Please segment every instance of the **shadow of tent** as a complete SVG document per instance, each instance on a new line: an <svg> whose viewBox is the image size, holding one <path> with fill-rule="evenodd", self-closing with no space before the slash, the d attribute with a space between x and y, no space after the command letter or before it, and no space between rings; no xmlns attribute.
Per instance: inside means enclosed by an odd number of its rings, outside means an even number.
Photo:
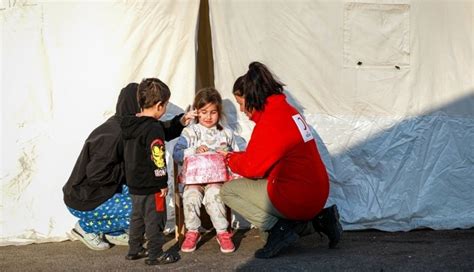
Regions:
<svg viewBox="0 0 474 272"><path fill-rule="evenodd" d="M327 168L330 177L331 189L327 205L338 204L345 229L365 229L372 228L388 231L408 230L427 227L437 229L468 228L474 226L474 199L468 196L474 194L474 185L470 181L474 175L474 89L468 95L414 117L395 122L393 118L376 117L345 120L354 129L352 122L356 121L370 130L378 129L378 132L369 134L367 138L351 146L346 146L338 153L331 154L314 127L310 125L320 153ZM285 91L288 102L301 112L306 110L290 92ZM458 210L461 206L469 209L464 215L462 220Z"/></svg>
<svg viewBox="0 0 474 272"><path fill-rule="evenodd" d="M234 104L228 99L223 99L222 105L225 110L225 113L223 117L223 123L236 133L240 132L241 130L240 124L238 122L238 113L236 108ZM239 148L239 150L243 150L246 148L246 144L247 144L244 138L236 134L234 134L236 143Z"/></svg>
<svg viewBox="0 0 474 272"><path fill-rule="evenodd" d="M474 93L471 94L438 108L412 118L406 119L391 125L359 143L346 149L338 154L332 154L330 161L332 169L330 203L338 203L345 229L362 229L373 228L390 231L408 230L427 227L437 229L468 228L474 226L474 199L470 196L474 195L474 185L471 180L474 175Z"/></svg>

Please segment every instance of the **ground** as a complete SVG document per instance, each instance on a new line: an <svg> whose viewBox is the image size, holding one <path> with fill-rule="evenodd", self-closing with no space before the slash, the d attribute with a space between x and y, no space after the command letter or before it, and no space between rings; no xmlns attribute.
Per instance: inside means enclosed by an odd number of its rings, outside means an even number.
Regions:
<svg viewBox="0 0 474 272"><path fill-rule="evenodd" d="M474 229L467 230L448 230L444 231L422 230L408 232L352 231L346 231L338 249L327 249L327 239L315 234L301 238L298 242L283 252L276 258L266 260L254 259L253 252L264 245L257 230L238 230L234 236L237 249L235 253L225 254L220 252L213 233L206 234L201 241L197 250L192 253L180 253L181 260L174 264L163 266L147 267L142 260L128 261L123 258L127 252L127 246L116 246L106 251L92 251L78 241L0 247L0 271L121 271L152 270L179 271L470 271L474 271ZM177 246L172 236L167 236L168 241L165 247L174 250Z"/></svg>

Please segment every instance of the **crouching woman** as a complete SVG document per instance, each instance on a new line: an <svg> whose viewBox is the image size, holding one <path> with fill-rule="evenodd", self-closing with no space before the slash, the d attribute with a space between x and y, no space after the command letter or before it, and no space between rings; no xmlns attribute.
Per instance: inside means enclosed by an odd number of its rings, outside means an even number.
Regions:
<svg viewBox="0 0 474 272"><path fill-rule="evenodd" d="M246 150L242 152L236 152L225 154L230 170L244 177L224 184L221 190L221 196L226 205L240 214L263 232L264 236L268 235L265 246L254 253L256 258L270 258L277 255L280 251L296 241L299 237L318 231L328 235L330 247L335 247L343 233L336 205L324 209L328 196L329 188L328 175L311 132L302 115L287 102L283 90L283 84L276 80L266 66L258 62L252 62L246 74L238 78L234 84L233 93L240 108L255 125Z"/></svg>

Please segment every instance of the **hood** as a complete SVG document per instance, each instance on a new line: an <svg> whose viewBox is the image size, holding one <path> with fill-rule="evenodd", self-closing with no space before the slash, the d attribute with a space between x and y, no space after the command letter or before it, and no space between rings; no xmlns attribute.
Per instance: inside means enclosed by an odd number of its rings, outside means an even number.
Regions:
<svg viewBox="0 0 474 272"><path fill-rule="evenodd" d="M130 139L137 138L138 136L143 134L145 130L151 127L150 125L154 122L157 122L157 120L151 117L147 117L145 116L141 117L137 117L132 115L128 116L125 116L121 119L121 123L122 133L124 139Z"/></svg>
<svg viewBox="0 0 474 272"><path fill-rule="evenodd" d="M138 84L136 83L129 83L127 86L122 89L118 98L115 115L119 116L134 115L140 112L140 109L137 100L137 94Z"/></svg>

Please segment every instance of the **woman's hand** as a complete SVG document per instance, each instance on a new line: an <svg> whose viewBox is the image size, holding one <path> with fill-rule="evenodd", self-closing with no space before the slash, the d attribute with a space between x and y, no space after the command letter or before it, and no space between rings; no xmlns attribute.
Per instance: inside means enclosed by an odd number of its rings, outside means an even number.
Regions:
<svg viewBox="0 0 474 272"><path fill-rule="evenodd" d="M216 152L224 156L224 160L226 165L229 166L229 162L230 156L234 153L236 152L228 151L220 150Z"/></svg>
<svg viewBox="0 0 474 272"><path fill-rule="evenodd" d="M197 110L191 110L191 108L192 107L188 106L185 113L181 118L180 121L183 126L188 126L192 119L193 120L197 115Z"/></svg>
<svg viewBox="0 0 474 272"><path fill-rule="evenodd" d="M196 152L197 154L202 153L209 151L209 149L206 145L202 145L196 148Z"/></svg>
<svg viewBox="0 0 474 272"><path fill-rule="evenodd" d="M224 156L224 157L228 156L226 155L230 153L231 152L224 150L219 149L217 150L216 151L216 152Z"/></svg>

